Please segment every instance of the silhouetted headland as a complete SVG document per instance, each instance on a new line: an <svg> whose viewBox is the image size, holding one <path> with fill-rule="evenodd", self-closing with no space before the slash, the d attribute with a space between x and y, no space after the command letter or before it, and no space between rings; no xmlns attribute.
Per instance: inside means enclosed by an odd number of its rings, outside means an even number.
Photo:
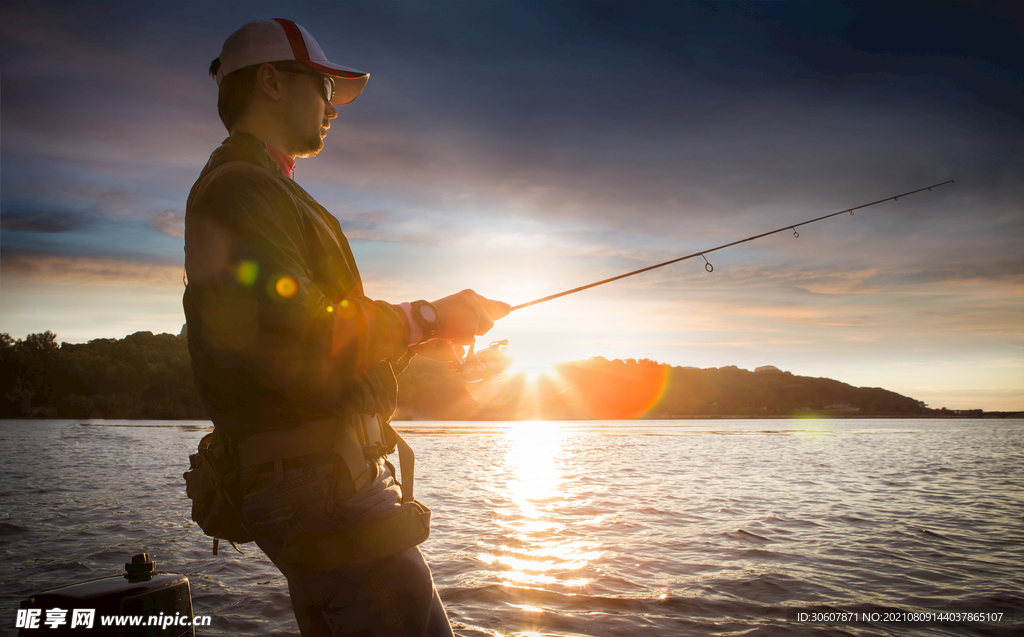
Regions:
<svg viewBox="0 0 1024 637"><path fill-rule="evenodd" d="M531 383L523 373L513 374L500 383L467 385L443 364L418 356L401 376L398 420L651 419L811 417L1022 417L1020 412L932 409L920 401L880 388L856 387L831 379L799 376L767 366L750 371L733 366L703 369L671 366L646 359L608 360L600 357L558 364L553 375L542 375ZM121 339L96 339L84 344L59 343L54 332L47 331L16 340L0 333L0 418L207 419L206 413L194 387L185 335L138 332Z"/></svg>

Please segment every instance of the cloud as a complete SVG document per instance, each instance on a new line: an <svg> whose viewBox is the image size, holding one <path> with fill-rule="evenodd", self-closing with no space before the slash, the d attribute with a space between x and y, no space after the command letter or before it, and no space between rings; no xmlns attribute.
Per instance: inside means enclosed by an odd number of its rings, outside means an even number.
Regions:
<svg viewBox="0 0 1024 637"><path fill-rule="evenodd" d="M180 238L184 238L184 229L185 225L184 212L177 210L170 209L159 212L154 216L152 221L153 227L163 234L171 237Z"/></svg>
<svg viewBox="0 0 1024 637"><path fill-rule="evenodd" d="M875 289L895 279L901 283L909 285L920 284L988 284L1004 283L1016 288L1020 292L1022 288L1021 282L1024 275L1024 259L1019 256L1001 256L997 255L990 258L978 257L971 259L961 258L954 261L943 261L930 267L917 269L886 275L881 274L866 278L863 284L866 288Z"/></svg>
<svg viewBox="0 0 1024 637"><path fill-rule="evenodd" d="M4 161L17 154L63 160L98 173L107 171L128 177L154 167L195 171L224 131L216 117L216 86L203 71L209 61L194 44L183 44L183 34L175 28L150 30L155 14L148 11L78 12L60 4L47 9L36 3L5 13L0 21L0 38L4 77ZM74 95L74 117L67 116L67 100L54 98L53 87L58 85L64 95ZM111 29L126 37L108 38Z"/></svg>
<svg viewBox="0 0 1024 637"><path fill-rule="evenodd" d="M5 279L41 280L47 283L56 282L68 282L84 284L141 284L153 286L182 286L183 266L164 263L143 262L134 260L91 256L71 256L33 253L20 251L5 250L0 256L0 268Z"/></svg>
<svg viewBox="0 0 1024 637"><path fill-rule="evenodd" d="M123 209L135 203L138 199L138 194L127 191L122 185L110 186L102 188L92 184L71 184L61 190L66 194L102 204L108 206L112 209Z"/></svg>
<svg viewBox="0 0 1024 637"><path fill-rule="evenodd" d="M7 230L51 234L83 230L95 223L96 215L91 212L76 211L65 209L51 209L26 206L13 206L3 210L0 214L0 227Z"/></svg>

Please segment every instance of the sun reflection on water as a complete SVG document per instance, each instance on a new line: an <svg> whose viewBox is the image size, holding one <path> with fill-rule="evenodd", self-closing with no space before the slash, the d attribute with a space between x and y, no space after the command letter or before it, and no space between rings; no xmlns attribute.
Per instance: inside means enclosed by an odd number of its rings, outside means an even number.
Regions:
<svg viewBox="0 0 1024 637"><path fill-rule="evenodd" d="M582 575L593 561L601 557L600 543L579 535L572 527L579 521L567 517L578 513L578 507L588 504L574 499L568 487L565 474L572 451L566 444L567 435L561 424L556 422L529 421L517 423L507 431L505 438L506 446L501 466L496 468L495 474L505 476L505 483L494 485L509 506L499 508L496 524L501 530L501 546L485 546L478 558L494 567L504 584L519 587L548 587L553 585L574 588L586 586L592 580Z"/></svg>

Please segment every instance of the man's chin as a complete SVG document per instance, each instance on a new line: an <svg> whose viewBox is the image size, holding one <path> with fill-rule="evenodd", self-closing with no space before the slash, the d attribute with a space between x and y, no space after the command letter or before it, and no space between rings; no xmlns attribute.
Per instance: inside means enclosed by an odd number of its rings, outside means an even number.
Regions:
<svg viewBox="0 0 1024 637"><path fill-rule="evenodd" d="M324 149L324 140L318 136L315 140L311 139L302 147L296 157L305 158L316 156Z"/></svg>

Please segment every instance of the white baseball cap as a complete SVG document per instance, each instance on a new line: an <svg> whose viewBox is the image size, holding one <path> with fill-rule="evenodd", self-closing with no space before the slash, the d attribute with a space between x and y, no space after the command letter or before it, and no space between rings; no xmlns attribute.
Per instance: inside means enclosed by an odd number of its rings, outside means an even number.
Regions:
<svg viewBox="0 0 1024 637"><path fill-rule="evenodd" d="M219 57L220 63L216 76L218 86L226 75L243 68L264 63L294 60L335 79L335 88L331 103L335 105L348 104L357 98L365 87L369 74L329 62L317 41L303 28L289 19L272 19L248 22L226 39Z"/></svg>

